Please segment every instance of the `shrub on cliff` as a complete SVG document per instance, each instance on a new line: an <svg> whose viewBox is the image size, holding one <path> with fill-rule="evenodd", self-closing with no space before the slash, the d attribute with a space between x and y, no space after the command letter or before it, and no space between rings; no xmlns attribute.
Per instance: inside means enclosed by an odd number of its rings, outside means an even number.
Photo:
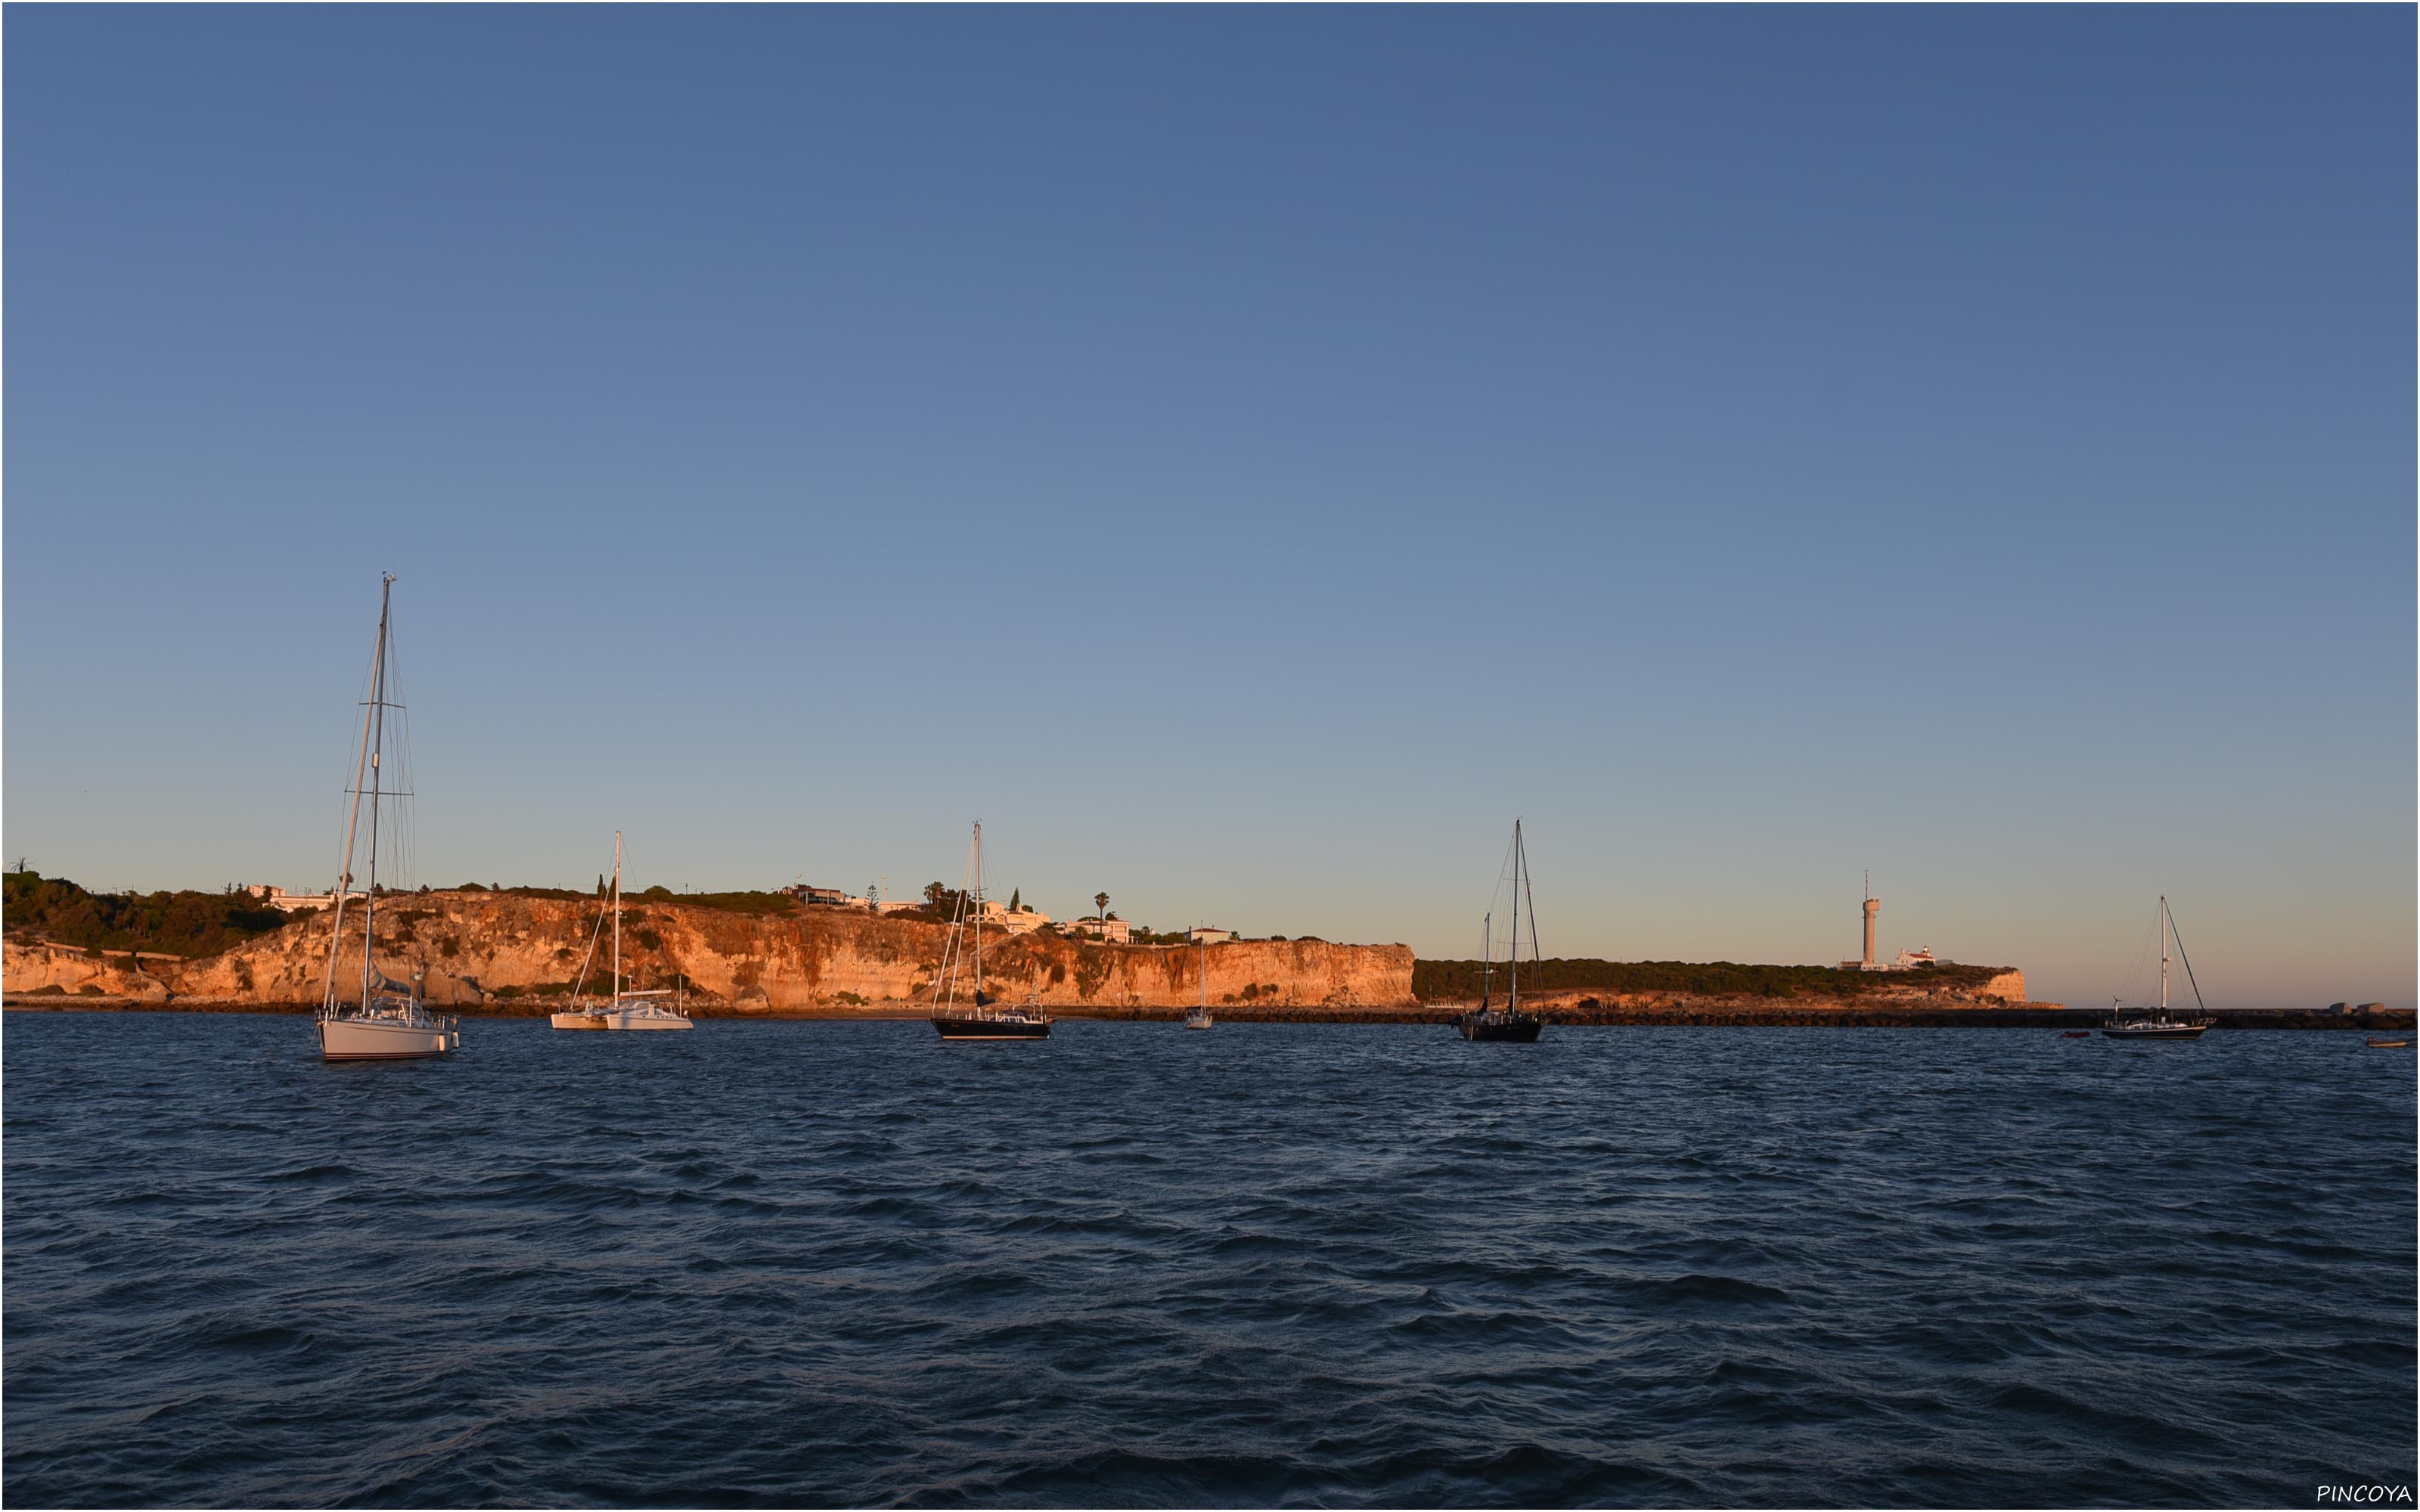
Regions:
<svg viewBox="0 0 2420 1512"><path fill-rule="evenodd" d="M143 950L191 957L211 954L288 925L290 918L280 911L258 905L249 895L182 890L135 894L93 894L70 881L28 871L5 873L5 921L8 928L38 934L58 943L91 949Z"/></svg>
<svg viewBox="0 0 2420 1512"><path fill-rule="evenodd" d="M1634 962L1551 958L1520 963L1519 977L1523 989L1541 991L1588 990L1710 996L1787 998L1801 996L1844 998L1861 996L1885 989L1976 988L1988 980L1998 969L1945 963L1918 969L1872 973L1810 965L1746 964L1730 963ZM1486 970L1482 962L1418 960L1413 970L1413 993L1423 999L1476 999L1481 994ZM1507 964L1499 959L1493 967L1493 986L1499 995L1507 988Z"/></svg>

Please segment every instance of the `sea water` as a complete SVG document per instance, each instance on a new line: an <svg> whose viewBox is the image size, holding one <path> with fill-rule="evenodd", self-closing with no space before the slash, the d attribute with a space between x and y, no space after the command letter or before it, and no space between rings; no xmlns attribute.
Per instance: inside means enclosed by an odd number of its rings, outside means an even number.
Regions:
<svg viewBox="0 0 2420 1512"><path fill-rule="evenodd" d="M1449 1027L1062 1023L1047 1043L941 1043L924 1023L703 1023L685 1035L554 1034L542 1022L468 1020L459 1056L438 1062L323 1066L299 1017L11 1013L5 1022L5 1500L22 1504L2312 1504L2319 1487L2414 1482L2414 1058L2340 1033L2215 1032L2195 1044L2069 1041L2044 1030L1550 1028L1538 1045L1466 1044Z"/></svg>

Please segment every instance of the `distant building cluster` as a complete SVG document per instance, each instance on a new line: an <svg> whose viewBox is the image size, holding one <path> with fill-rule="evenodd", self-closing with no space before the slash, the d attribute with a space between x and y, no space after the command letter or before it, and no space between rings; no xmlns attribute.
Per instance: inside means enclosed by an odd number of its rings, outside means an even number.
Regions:
<svg viewBox="0 0 2420 1512"><path fill-rule="evenodd" d="M841 889L800 884L780 889L783 893L809 905L852 908L885 915L920 910L926 905L920 900L883 900L871 895L856 895ZM985 900L981 906L984 924L1011 934L1024 934L1052 922L1049 915L1029 905L1009 906L995 900Z"/></svg>
<svg viewBox="0 0 2420 1512"><path fill-rule="evenodd" d="M237 889L240 894L251 897L266 906L288 913L331 907L335 900L334 891L317 894L293 894L281 887L268 885L244 885ZM359 889L347 892L348 899L357 899L365 896Z"/></svg>
<svg viewBox="0 0 2420 1512"><path fill-rule="evenodd" d="M994 900L985 900L982 905L982 917L985 923L1013 935L1032 932L1051 922L1050 917L1028 905L1012 908Z"/></svg>
<svg viewBox="0 0 2420 1512"><path fill-rule="evenodd" d="M879 915L923 910L926 905L923 899L887 900L874 896L871 890L864 895L800 883L779 889L783 893L809 905L870 910ZM1083 916L1058 925L1065 933L1124 946L1153 936L1150 927L1121 918L1112 912L1105 916ZM1053 925L1052 916L1020 902L1014 906L987 898L981 905L983 925L1016 936ZM1232 930L1199 924L1186 933L1187 942L1199 945L1227 943L1239 937Z"/></svg>
<svg viewBox="0 0 2420 1512"><path fill-rule="evenodd" d="M847 907L885 914L915 910L924 905L918 900L881 900L851 894L844 890L800 884L778 889L783 894L812 905Z"/></svg>

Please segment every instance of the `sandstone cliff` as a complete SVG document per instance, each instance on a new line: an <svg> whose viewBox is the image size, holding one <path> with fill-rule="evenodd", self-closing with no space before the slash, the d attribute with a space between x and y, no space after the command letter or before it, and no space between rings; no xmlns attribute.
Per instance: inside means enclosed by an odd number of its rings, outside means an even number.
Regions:
<svg viewBox="0 0 2420 1512"><path fill-rule="evenodd" d="M622 924L624 967L633 988L671 987L680 976L698 1011L754 1014L893 1008L928 1002L947 931L934 923L811 907L757 915L650 900L626 903ZM598 918L597 903L500 893L445 892L380 900L380 967L394 977L422 972L431 1005L478 1011L542 1012L565 1001ZM253 1007L318 1001L330 957L330 919L322 913L211 957L183 963L146 959L140 971L84 952L12 940L6 946L6 988L14 996L47 989ZM1035 993L1045 1003L1070 1007L1178 1008L1197 1000L1202 957L1192 947L1112 947L1038 933L1014 938L985 935L985 991L1010 1001ZM1211 1002L1284 1007L1410 1006L1412 953L1407 947L1237 940L1206 950ZM359 991L360 916L349 911L337 971L340 992ZM602 945L592 976L606 970Z"/></svg>

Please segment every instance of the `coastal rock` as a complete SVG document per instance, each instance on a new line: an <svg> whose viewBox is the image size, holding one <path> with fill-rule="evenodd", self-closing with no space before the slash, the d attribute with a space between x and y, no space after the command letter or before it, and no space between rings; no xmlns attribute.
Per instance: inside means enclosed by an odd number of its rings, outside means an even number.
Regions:
<svg viewBox="0 0 2420 1512"><path fill-rule="evenodd" d="M102 954L39 942L23 944L9 940L0 970L8 995L107 996L144 1001L165 1001L171 990L151 968L182 964L136 957L125 951Z"/></svg>
<svg viewBox="0 0 2420 1512"><path fill-rule="evenodd" d="M642 898L627 903L622 922L623 967L632 988L670 988L679 980L697 1011L737 1015L894 1011L930 1002L947 930L928 921L834 908L769 906L758 913ZM380 900L380 968L391 976L420 975L430 1006L489 1012L549 1012L568 995L597 922L594 901L450 890ZM14 997L57 985L63 994L86 988L116 996L200 1000L229 1007L302 1006L320 999L331 947L329 916L315 913L217 955L186 962L146 961L140 973L79 951L11 939L6 946L7 992ZM1040 933L985 940L985 994L1006 1001L1034 994L1047 1004L1105 1009L1182 1008L1199 999L1203 955L1191 947L1111 946ZM1206 949L1210 1001L1277 1008L1414 1004L1408 947L1336 945L1313 941L1232 941ZM360 914L349 912L336 957L339 995L359 994ZM608 969L600 945L591 979Z"/></svg>

